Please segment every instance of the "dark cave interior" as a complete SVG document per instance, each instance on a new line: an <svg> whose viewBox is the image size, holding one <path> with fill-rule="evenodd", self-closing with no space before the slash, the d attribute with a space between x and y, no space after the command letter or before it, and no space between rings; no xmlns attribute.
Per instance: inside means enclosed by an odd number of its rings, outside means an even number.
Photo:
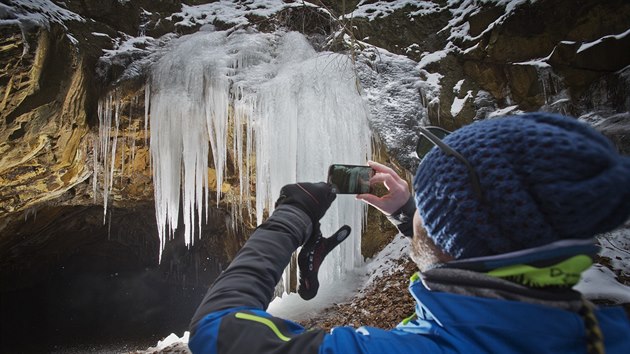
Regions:
<svg viewBox="0 0 630 354"><path fill-rule="evenodd" d="M190 248L184 245L183 234L179 229L166 245L159 265L158 260L159 241L153 205L143 205L130 208L111 208L103 222L103 208L95 206L62 206L46 207L13 220L2 231L0 238L0 314L2 351L18 349L29 352L47 351L55 347L102 343L138 343L155 345L158 340L174 332L181 336L207 288L226 265L232 249L240 247L238 237L232 232L227 232L226 215L219 211L210 212L210 221L202 227L202 236Z"/></svg>

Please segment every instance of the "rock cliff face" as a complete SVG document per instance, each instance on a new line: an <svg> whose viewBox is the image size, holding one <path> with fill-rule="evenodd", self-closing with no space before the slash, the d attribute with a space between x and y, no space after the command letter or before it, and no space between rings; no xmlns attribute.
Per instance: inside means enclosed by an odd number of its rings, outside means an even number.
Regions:
<svg viewBox="0 0 630 354"><path fill-rule="evenodd" d="M231 259L253 225L231 218L239 182L234 174L226 177L223 200L212 212L204 237L187 252L178 233L168 245L161 265L157 266L157 236L148 145L144 128L144 84L147 72L146 58L175 36L196 31L209 22L221 31L237 25L215 13L193 13L191 6L214 1L145 0L67 1L16 1L0 4L0 253L0 281L3 323L13 323L14 332L2 330L2 343L21 338L13 334L44 330L55 335L106 328L113 337L121 334L121 328L146 327L149 334L163 334L184 326L205 287ZM292 1L277 2L286 5L262 18L251 1L224 1L233 11L245 13L238 24L269 32L282 27L307 33L316 48L359 53L373 45L416 62L414 73L419 81L417 96L423 114L407 118L406 126L413 130L420 120L453 129L473 121L505 113L542 110L571 114L593 124L613 140L623 152L630 154L630 6L627 1L484 1L424 1L414 5L358 1L316 1L315 6L298 6ZM102 156L94 156L95 144L99 144L99 108L106 107L109 94L117 97L120 127L109 134L119 142L109 192L104 194L106 170ZM393 162L412 170L417 161L386 141L385 148ZM131 324L124 312L142 309ZM103 213L104 195L109 200L105 222ZM147 297L148 293L165 293L164 297ZM38 321L43 312L51 322ZM85 323L101 323L92 328ZM132 47L121 51L124 43Z"/></svg>
<svg viewBox="0 0 630 354"><path fill-rule="evenodd" d="M541 110L561 113L584 118L599 116L600 128L619 144L623 152L628 150L628 80L630 57L627 19L630 15L630 6L624 1L601 2L597 1L505 1L502 7L490 2L482 6L473 1L435 1L423 3L417 7L409 5L390 14L377 9L375 5L363 5L360 15L367 13L367 18L354 18L355 37L395 53L405 55L419 62L418 68L423 75L439 74L439 92L428 98L426 105L430 123L452 129L492 115Z"/></svg>

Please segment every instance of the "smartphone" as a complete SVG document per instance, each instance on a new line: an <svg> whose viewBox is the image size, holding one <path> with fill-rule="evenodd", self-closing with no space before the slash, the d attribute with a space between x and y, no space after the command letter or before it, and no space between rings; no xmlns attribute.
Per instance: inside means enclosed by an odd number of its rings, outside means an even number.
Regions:
<svg viewBox="0 0 630 354"><path fill-rule="evenodd" d="M375 171L370 166L337 164L332 164L328 170L328 183L332 184L334 192L338 194L356 194L371 193L370 178L374 175Z"/></svg>

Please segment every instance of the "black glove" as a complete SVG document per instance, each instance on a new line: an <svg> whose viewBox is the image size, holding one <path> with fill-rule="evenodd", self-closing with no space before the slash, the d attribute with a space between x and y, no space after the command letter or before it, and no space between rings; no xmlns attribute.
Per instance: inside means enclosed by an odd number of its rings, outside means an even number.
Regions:
<svg viewBox="0 0 630 354"><path fill-rule="evenodd" d="M317 294L319 286L318 277L318 271L327 254L348 237L352 229L347 225L343 226L331 236L327 238L323 237L318 223L314 229L313 233L301 250L298 256L298 264L300 272L300 280L298 289L298 293L303 299L308 300L312 299Z"/></svg>
<svg viewBox="0 0 630 354"><path fill-rule="evenodd" d="M275 208L282 204L295 205L307 214L311 219L314 226L322 218L336 197L331 185L323 182L317 183L301 183L285 185L280 191L280 195L275 204Z"/></svg>

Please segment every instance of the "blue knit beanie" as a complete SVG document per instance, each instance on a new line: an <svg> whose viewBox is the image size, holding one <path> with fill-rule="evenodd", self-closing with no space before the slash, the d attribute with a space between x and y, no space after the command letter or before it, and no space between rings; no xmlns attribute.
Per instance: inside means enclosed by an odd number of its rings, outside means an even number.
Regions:
<svg viewBox="0 0 630 354"><path fill-rule="evenodd" d="M569 117L545 113L533 113L480 121L461 128L445 138L444 142L465 157L477 172L482 189L483 201L475 197L468 170L462 162L434 147L421 162L413 181L416 205L428 233L438 247L457 259L494 255L542 245L563 239L580 239L591 238L600 233L612 230L624 222L630 214L630 157L620 156L609 140L589 126Z"/></svg>

